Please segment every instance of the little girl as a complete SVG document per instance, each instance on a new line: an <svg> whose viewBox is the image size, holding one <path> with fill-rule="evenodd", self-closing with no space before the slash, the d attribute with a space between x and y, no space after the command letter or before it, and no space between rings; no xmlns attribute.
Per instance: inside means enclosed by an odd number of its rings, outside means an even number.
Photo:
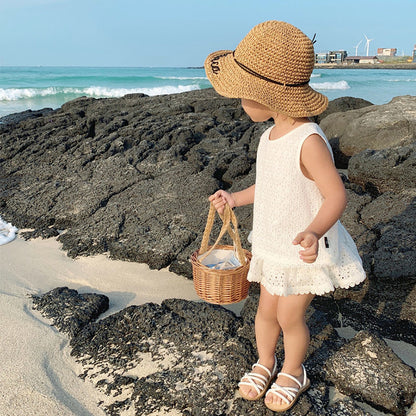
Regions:
<svg viewBox="0 0 416 416"><path fill-rule="evenodd" d="M275 124L261 135L257 153L256 184L239 192L230 193L220 190L208 198L221 214L227 202L232 208L254 203L252 246L252 259L247 280L260 282L261 291L255 322L256 341L259 359L250 372L244 375L239 384L240 393L246 400L255 400L265 396L265 406L275 411L284 411L293 406L299 395L310 386L303 363L309 343L309 332L305 320L305 312L313 297L332 291L337 287L347 288L364 281L365 275L355 244L339 220L346 206L346 192L334 164L330 146L322 130L307 118L325 111L328 99L311 88L309 83L314 64L313 42L297 28L285 22L269 21L255 26L233 51L220 51L209 55L205 62L206 75L218 93L229 98L241 98L243 108L253 121L260 122L273 118ZM279 374L275 352L277 341L282 331L285 357Z"/></svg>

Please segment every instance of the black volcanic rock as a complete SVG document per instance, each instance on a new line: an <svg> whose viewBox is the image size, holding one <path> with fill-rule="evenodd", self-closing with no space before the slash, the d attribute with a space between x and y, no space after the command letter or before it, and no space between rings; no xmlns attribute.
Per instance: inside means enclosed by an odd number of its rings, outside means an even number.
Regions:
<svg viewBox="0 0 416 416"><path fill-rule="evenodd" d="M97 315L84 313L89 300L102 300L100 296L80 295L74 290L58 288L42 296L34 297L35 306L43 315L52 319L53 324L70 336L71 354L82 367L80 377L92 383L109 397L101 406L108 415L119 415L129 411L141 416L159 414L169 411L192 415L240 415L245 414L272 415L261 400L253 402L243 400L236 392L238 382L257 357L253 321L259 297L253 290L243 309L241 318L220 306L169 298L160 305L151 303L128 307L117 313L95 322ZM295 416L368 415L352 399L360 399L399 416L411 402L416 394L416 381L412 369L403 363L376 335L363 331L347 342L340 338L321 309L323 305L318 302L307 313L307 322L312 334L305 363L312 386L287 414ZM329 389L332 384L349 396L332 404L329 398ZM284 362L283 350L281 340L275 350L279 362ZM80 315L85 317L78 326Z"/></svg>
<svg viewBox="0 0 416 416"><path fill-rule="evenodd" d="M374 105L348 111L333 113L324 118L320 124L328 139L335 148L336 163L339 168L347 168L349 157L366 150L379 150L410 145L416 141L416 96L408 96L394 97L389 103L381 105Z"/></svg>
<svg viewBox="0 0 416 416"><path fill-rule="evenodd" d="M244 114L238 101L220 97L212 89L181 94L155 97L131 94L119 99L80 98L65 104L58 110L16 122L0 133L1 160L0 175L0 214L18 227L35 229L24 234L25 238L58 236L64 250L72 257L107 252L113 258L147 263L152 268L170 267L171 271L191 277L189 256L199 246L208 208L207 197L219 188L235 191L251 185L255 180L255 159L259 135L268 124L253 124ZM372 199L387 191L400 192L414 184L413 152L410 144L409 149L372 151L370 157L365 152L353 156L346 181L351 202L342 219L358 245L367 272L386 270L386 261L394 267L394 276L409 276L415 252L411 247L405 254L406 261L401 260L402 249L397 255L390 249L401 240L406 248L412 240L387 221L367 223L360 210L369 211ZM252 224L252 207L238 208L240 230L244 246ZM368 104L348 97L331 102L331 107L345 109ZM368 106L359 110L343 111L344 116L360 111L380 112L384 120L392 110L385 110L383 106ZM400 223L407 224L411 215L411 201L407 201ZM392 101L391 107L409 102L409 97Z"/></svg>
<svg viewBox="0 0 416 416"><path fill-rule="evenodd" d="M408 146L375 151L366 151L353 156L348 169L349 179L364 188L373 198L371 202L366 204L360 211L360 223L373 232L377 237L372 248L373 258L372 272L375 276L390 279L394 278L399 280L404 277L411 277L416 279L416 250L412 249L416 246L416 188L416 143Z"/></svg>
<svg viewBox="0 0 416 416"><path fill-rule="evenodd" d="M255 183L255 157L260 134L270 123L253 124L242 111L239 101L219 97L212 89L168 96L150 97L138 94L116 99L81 98L65 104L61 109L33 117L17 116L9 124L0 124L0 215L20 228L30 228L22 235L26 238L58 236L64 248L71 257L108 252L112 258L148 263L153 268L167 267L179 274L191 277L190 255L200 244L208 210L207 196L219 188L236 191ZM331 404L327 392L332 385L322 365L345 344L333 328L342 324L415 345L416 306L415 189L414 138L409 136L414 121L399 124L398 134L389 141L390 128L398 117L410 117L414 99L400 96L389 107L372 106L330 115L322 119L322 124L333 118L341 123L352 122L358 113L364 129L372 135L365 143L356 129L356 137L338 137L341 152L351 145L352 153L348 170L341 173L350 200L342 221L357 243L368 278L363 284L347 290L338 289L331 295L316 298L308 316L312 337L306 364L313 386L288 414L301 415L363 414L348 400ZM258 297L257 287L253 285L240 319L220 308L177 300L155 305L134 306L94 324L95 314L70 312L78 303L78 294L60 289L45 305L43 313L56 321L56 325L71 334L73 353L80 360L90 353L90 361L83 361L86 377L109 394L119 398L105 408L109 414L119 414L134 402L145 415L142 401L149 397L150 409L159 410L165 406L205 415L212 404L218 414L270 414L261 403L247 403L234 395L235 384L256 358L253 324ZM252 226L252 206L236 209L243 245ZM215 395L223 377L225 384L219 404L198 396L202 387L208 383L210 395ZM371 137L380 139L384 148L372 151L368 145L375 142ZM182 368L182 356L189 361L189 367ZM399 400L397 411L402 413L404 402ZM225 369L231 355L236 362ZM394 409L389 404L378 404L385 409ZM192 351L208 351L201 355L193 355ZM204 373L192 373L197 365ZM282 348L279 344L277 354L282 359ZM189 387L190 395L181 394ZM204 325L214 329L208 333ZM213 234L219 229L216 222Z"/></svg>
<svg viewBox="0 0 416 416"><path fill-rule="evenodd" d="M354 97L350 97L346 96L347 97L340 97L333 100L329 101L327 109L319 115L314 117L314 121L319 124L323 119L331 114L340 112L344 112L358 109L366 107L373 105L373 103L363 99Z"/></svg>
<svg viewBox="0 0 416 416"><path fill-rule="evenodd" d="M9 124L0 133L0 215L20 228L34 229L24 233L25 238L58 236L64 250L73 257L107 252L112 258L146 263L153 268L169 267L171 271L191 277L190 255L200 244L208 210L207 196L219 188L236 191L255 183L255 157L260 134L269 123L252 124L242 110L239 101L220 97L212 89L181 94L153 97L131 94L119 99L80 98L65 104L58 110ZM414 143L403 147L361 152L352 157L347 176L343 176L350 202L341 220L356 242L369 277L401 279L414 277L416 253L412 231L414 224ZM411 97L399 97L386 106L373 106L337 113L349 118L359 110L367 116L379 114L385 122L394 109L412 102ZM252 226L252 207L237 208L242 243L247 247L246 238ZM363 104L346 97L330 106L343 109ZM374 116L373 133L377 128L378 118ZM219 229L216 223L213 234Z"/></svg>
<svg viewBox="0 0 416 416"><path fill-rule="evenodd" d="M67 230L58 238L71 257L107 252L114 258L148 263L152 268L162 268L171 265L172 269L190 276L188 254L198 247L208 208L207 197L219 188L238 189L253 167L255 156L258 127L245 134L251 126L238 101L221 98L211 89L183 94L155 97L129 95L120 99L104 99L80 98L66 104L60 109L43 117L23 120L0 134L2 164L0 172L0 212L6 218L11 218L18 228L35 228L34 236L51 234L49 230ZM247 235L249 230L242 229L242 236Z"/></svg>
<svg viewBox="0 0 416 416"><path fill-rule="evenodd" d="M411 144L397 147L393 146L387 149L375 150L370 149L356 154L351 157L348 168L349 178L356 183L360 185L369 192L378 195L387 191L400 192L407 189L416 187L416 142Z"/></svg>
<svg viewBox="0 0 416 416"><path fill-rule="evenodd" d="M351 399L347 398L348 399L338 400L332 405L328 409L328 415L333 416L370 416L373 414L364 410Z"/></svg>
<svg viewBox="0 0 416 416"><path fill-rule="evenodd" d="M51 108L45 108L33 111L31 110L27 110L22 112L10 114L2 117L0 117L0 131L5 128L6 125L11 125L20 123L22 121L36 118L52 114L54 110Z"/></svg>
<svg viewBox="0 0 416 416"><path fill-rule="evenodd" d="M129 307L120 312L87 327L71 340L72 354L86 369L82 376L87 378L107 394L114 397L114 403L107 410L109 414L116 414L129 408L134 409L136 415L146 415L162 413L164 409L175 409L180 412L184 411L192 415L224 414L234 397L235 387L241 376L241 370L246 367L247 357L253 357L252 346L247 342L241 342L237 335L239 319L221 307L180 300L167 300L162 305L148 304ZM116 397L122 392L121 398Z"/></svg>
<svg viewBox="0 0 416 416"><path fill-rule="evenodd" d="M40 297L34 297L35 306L43 315L52 319L53 324L70 336L71 355L82 365L83 371L80 376L92 383L111 398L107 404L102 406L109 415L116 415L134 409L136 415L148 415L169 410L192 415L233 414L251 414L266 415L271 414L261 401L254 403L245 401L235 395L236 386L244 373L256 359L255 342L251 335L253 331L252 320L258 301L258 295L253 294L244 308L244 319L219 306L170 298L159 305L150 303L138 306L132 306L96 322L93 314L74 331L73 322L78 322L86 300L90 295L78 295L76 291L65 288L58 288ZM327 391L328 387L320 380L324 374L322 365L316 366L316 362L325 362L331 355L333 350L342 346L343 342L321 312L311 309L308 314L308 322L311 328L311 346L308 351L308 374L315 382L312 388L303 395L289 414L294 415L320 415L327 414L326 408L329 404ZM279 361L283 359L281 343L277 349Z"/></svg>
<svg viewBox="0 0 416 416"><path fill-rule="evenodd" d="M32 295L33 308L40 311L42 315L52 320L52 324L57 327L60 331L66 333L71 337L75 336L82 328L96 319L104 312L108 310L109 304L109 300L105 295L93 294L80 294L75 290L64 287L54 289L40 296L36 295Z"/></svg>
<svg viewBox="0 0 416 416"><path fill-rule="evenodd" d="M342 393L364 400L384 410L400 415L406 415L405 408L413 403L416 393L416 381L414 370L402 362L387 345L384 341L367 331L361 331L354 338L341 348L327 361L325 366L329 378Z"/></svg>

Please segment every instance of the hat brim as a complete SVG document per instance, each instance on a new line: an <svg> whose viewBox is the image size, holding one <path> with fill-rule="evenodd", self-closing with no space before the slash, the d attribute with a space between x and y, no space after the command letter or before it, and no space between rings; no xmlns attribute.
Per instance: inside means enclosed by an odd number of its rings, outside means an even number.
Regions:
<svg viewBox="0 0 416 416"><path fill-rule="evenodd" d="M253 75L241 68L234 60L233 51L227 50L222 50L209 54L204 64L206 74L213 87L219 94L229 98L243 98L253 100L277 112L292 117L308 117L317 115L323 112L328 106L328 98L313 89L307 84L300 86L293 87L276 84Z"/></svg>

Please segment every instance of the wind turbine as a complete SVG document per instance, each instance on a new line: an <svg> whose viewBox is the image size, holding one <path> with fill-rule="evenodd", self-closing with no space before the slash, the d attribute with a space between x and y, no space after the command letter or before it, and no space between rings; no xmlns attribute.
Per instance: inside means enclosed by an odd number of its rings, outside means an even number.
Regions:
<svg viewBox="0 0 416 416"><path fill-rule="evenodd" d="M360 41L355 47L355 56L358 56L358 49L359 45L363 42L362 41L361 39Z"/></svg>
<svg viewBox="0 0 416 416"><path fill-rule="evenodd" d="M373 39L368 39L368 38L364 33L364 35L366 39L366 45L367 55L365 56L369 56L369 45L372 40L375 40Z"/></svg>

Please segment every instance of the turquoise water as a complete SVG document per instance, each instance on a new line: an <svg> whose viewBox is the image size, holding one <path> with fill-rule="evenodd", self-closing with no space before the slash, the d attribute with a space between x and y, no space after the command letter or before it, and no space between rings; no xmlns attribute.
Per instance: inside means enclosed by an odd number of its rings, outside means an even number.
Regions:
<svg viewBox="0 0 416 416"><path fill-rule="evenodd" d="M337 98L343 96L351 96L365 99L375 104L384 104L388 102L395 96L408 95L416 95L416 70L395 70L373 69L316 69L313 74L314 78L311 81L311 86L326 95L331 99Z"/></svg>
<svg viewBox="0 0 416 416"><path fill-rule="evenodd" d="M105 68L75 67L0 67L0 117L9 114L30 109L34 110L46 107L56 108L68 101L81 96L88 96L97 98L110 97L119 97L131 93L144 93L150 95L170 94L211 87L203 69L181 68ZM376 104L384 104L399 95L416 95L416 71L410 70L319 69L314 71L310 85L332 99L344 96L352 96L366 99Z"/></svg>
<svg viewBox="0 0 416 416"><path fill-rule="evenodd" d="M68 101L81 96L86 96L98 98L115 97L120 97L130 93L143 93L149 95L171 94L210 87L210 83L206 78L203 70L199 69L173 68L100 68L78 67L0 67L0 116L30 109L34 110L46 107L56 108Z"/></svg>

